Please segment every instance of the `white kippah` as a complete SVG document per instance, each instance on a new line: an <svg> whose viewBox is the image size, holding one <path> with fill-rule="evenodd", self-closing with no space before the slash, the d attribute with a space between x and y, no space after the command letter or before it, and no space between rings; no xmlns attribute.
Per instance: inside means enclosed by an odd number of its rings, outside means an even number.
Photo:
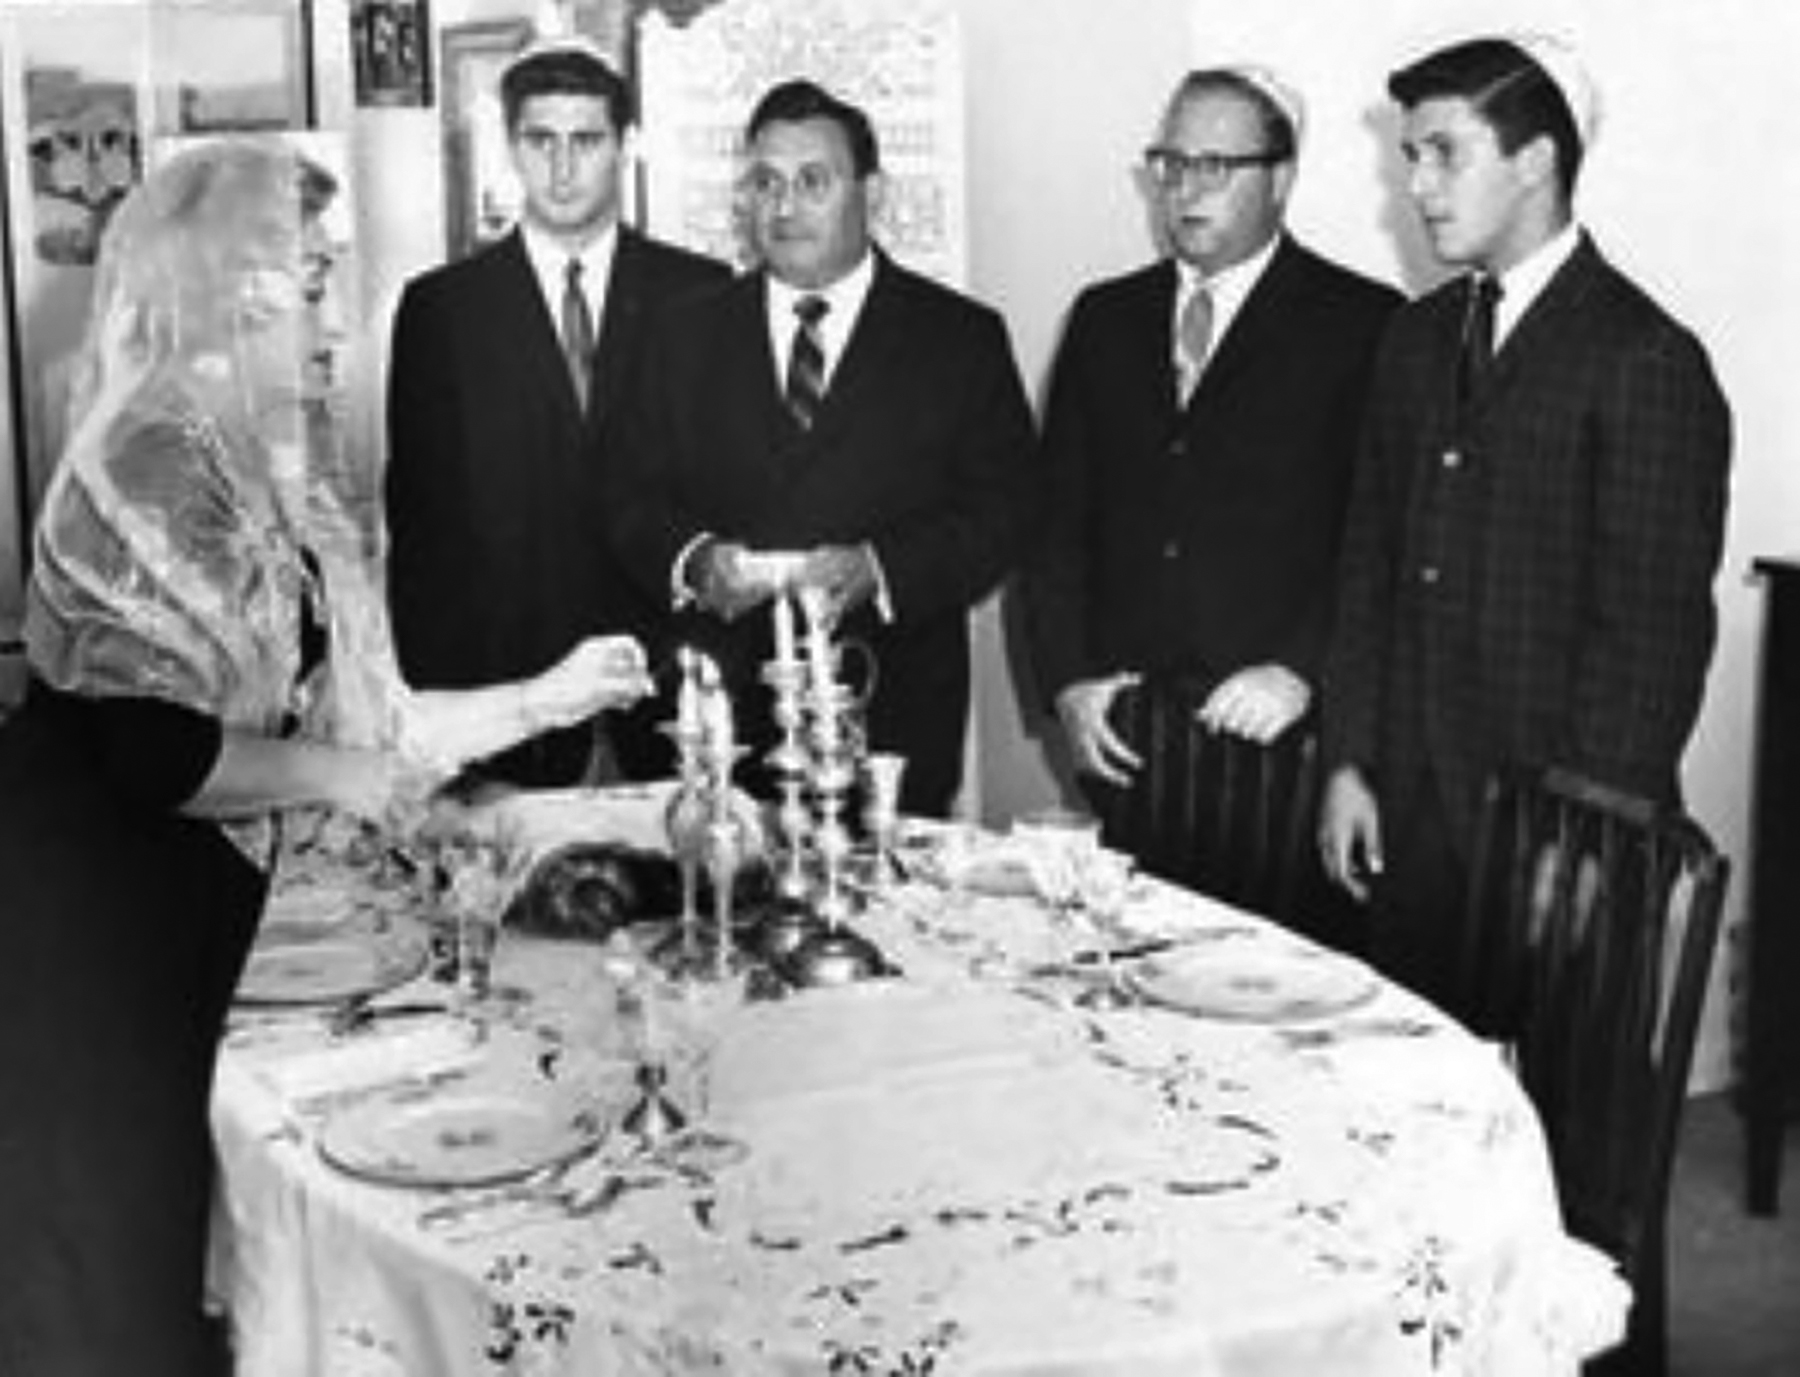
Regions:
<svg viewBox="0 0 1800 1377"><path fill-rule="evenodd" d="M1537 65L1556 87L1567 105L1584 149L1591 147L1597 133L1600 119L1600 103L1598 91L1590 75L1569 43L1555 36L1536 33L1508 35L1509 40Z"/></svg>
<svg viewBox="0 0 1800 1377"><path fill-rule="evenodd" d="M1304 135L1305 121L1304 101L1297 90L1268 66L1255 63L1232 63L1221 69L1240 78L1255 88L1276 105L1291 126L1297 147Z"/></svg>
<svg viewBox="0 0 1800 1377"><path fill-rule="evenodd" d="M567 4L552 0L546 0L538 6L532 27L532 35L506 65L507 71L527 60L554 53L577 54L591 58L610 69L615 69L615 59L596 42L576 29Z"/></svg>

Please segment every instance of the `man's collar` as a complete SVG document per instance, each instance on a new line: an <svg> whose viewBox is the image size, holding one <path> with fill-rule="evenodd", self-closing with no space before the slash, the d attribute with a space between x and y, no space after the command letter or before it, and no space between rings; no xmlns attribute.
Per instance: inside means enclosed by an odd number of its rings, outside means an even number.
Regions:
<svg viewBox="0 0 1800 1377"><path fill-rule="evenodd" d="M529 260L540 275L552 277L560 276L571 256L581 259L585 270L591 273L609 264L613 255L619 235L619 226L616 220L610 222L600 234L588 241L578 254L573 254L565 244L527 221L521 220L519 226L522 242Z"/></svg>
<svg viewBox="0 0 1800 1377"><path fill-rule="evenodd" d="M785 282L770 273L767 278L772 310L787 312L803 297L821 297L829 303L831 314L841 320L854 319L873 284L877 260L877 253L871 248L851 270L827 286L820 288L801 288Z"/></svg>
<svg viewBox="0 0 1800 1377"><path fill-rule="evenodd" d="M1522 304L1535 297L1576 249L1580 238L1580 225L1572 218L1563 227L1524 258L1498 275L1503 301L1511 299Z"/></svg>
<svg viewBox="0 0 1800 1377"><path fill-rule="evenodd" d="M1284 238L1283 232L1277 231L1262 248L1251 255L1209 276L1196 266L1179 258L1175 259L1181 289L1185 294L1203 281L1216 296L1222 292L1241 297L1246 295L1268 266Z"/></svg>

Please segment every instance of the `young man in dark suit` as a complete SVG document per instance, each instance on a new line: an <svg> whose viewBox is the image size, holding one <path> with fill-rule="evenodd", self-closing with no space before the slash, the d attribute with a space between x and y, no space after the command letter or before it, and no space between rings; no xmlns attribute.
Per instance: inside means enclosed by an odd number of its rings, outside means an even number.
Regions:
<svg viewBox="0 0 1800 1377"><path fill-rule="evenodd" d="M1283 229L1304 119L1296 93L1262 68L1232 67L1194 70L1172 92L1144 166L1143 187L1167 254L1146 267L1087 287L1074 303L1056 359L1045 409L1042 443L1052 498L1026 583L1037 686L1054 706L1084 789L1112 816L1128 802L1110 795L1156 790L1158 770L1180 768L1132 736L1118 704L1121 693L1161 694L1210 729L1268 743L1293 734L1314 699L1357 430L1376 343L1401 295L1312 253Z"/></svg>
<svg viewBox="0 0 1800 1377"><path fill-rule="evenodd" d="M1467 868L1484 779L1495 767L1560 765L1659 802L1677 802L1679 760L1698 711L1716 630L1711 588L1722 545L1731 439L1730 415L1702 345L1606 259L1572 217L1572 194L1593 127L1593 90L1567 48L1544 40L1479 39L1440 50L1390 76L1389 92L1400 107L1410 193L1439 260L1464 271L1398 315L1379 360L1346 535L1337 620L1324 688L1326 783L1320 837L1328 870L1371 905L1375 957L1392 974L1441 1002L1453 1002Z"/></svg>
<svg viewBox="0 0 1800 1377"><path fill-rule="evenodd" d="M535 674L591 632L643 632L650 612L609 556L604 530L601 478L612 457L609 433L651 313L669 298L730 275L726 265L652 240L619 223L621 182L634 114L631 90L594 47L579 39L555 39L532 44L503 73L500 91L512 160L525 193L521 223L496 244L415 278L405 289L394 324L388 391L389 456L384 491L390 537L389 598L399 663L409 684L422 688L469 686ZM560 786L614 774L640 778L658 772L669 758L653 728L654 705L609 721L551 734L481 766L480 777L527 786Z"/></svg>
<svg viewBox="0 0 1800 1377"><path fill-rule="evenodd" d="M788 586L818 589L838 636L866 645L877 667L866 718L870 746L907 756L902 807L943 816L958 793L970 697L969 611L1008 571L1031 519L1032 417L999 315L895 263L871 241L870 222L881 186L876 138L865 113L807 81L773 87L753 111L746 133L745 222L761 267L723 288L683 300L658 318L625 422L611 505L614 546L645 590L678 608L678 631L719 658L754 749L770 745L769 694L758 673L773 651L767 554L789 555Z"/></svg>

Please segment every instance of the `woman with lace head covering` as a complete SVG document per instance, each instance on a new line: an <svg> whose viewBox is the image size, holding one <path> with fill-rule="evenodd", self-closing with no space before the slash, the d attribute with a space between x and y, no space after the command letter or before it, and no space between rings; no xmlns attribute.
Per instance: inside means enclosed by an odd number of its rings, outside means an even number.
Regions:
<svg viewBox="0 0 1800 1377"><path fill-rule="evenodd" d="M468 761L639 697L646 687L641 648L628 638L592 638L535 679L468 691L411 694L394 671L380 591L378 485L340 445L331 395L333 245L322 216L336 189L329 175L278 143L224 141L178 153L122 203L102 243L88 329L73 371L71 426L36 527L25 631L31 682L24 706L0 731L0 1372L163 1374L204 1372L201 1277L210 1170L206 1112L215 1044L260 911L279 818L292 807L325 807L378 823L408 813Z"/></svg>

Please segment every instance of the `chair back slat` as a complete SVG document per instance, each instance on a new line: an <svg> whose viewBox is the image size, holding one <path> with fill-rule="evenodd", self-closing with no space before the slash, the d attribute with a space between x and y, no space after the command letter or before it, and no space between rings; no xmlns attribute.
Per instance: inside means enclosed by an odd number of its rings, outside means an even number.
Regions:
<svg viewBox="0 0 1800 1377"><path fill-rule="evenodd" d="M1488 784L1473 862L1462 976L1466 1007L1480 1032L1510 1044L1521 1080L1542 1119L1568 1224L1575 1233L1609 1253L1648 1302L1634 1322L1634 1341L1661 1352L1664 1222L1673 1154L1710 963L1716 946L1729 867L1693 820L1563 771L1498 773Z"/></svg>
<svg viewBox="0 0 1800 1377"><path fill-rule="evenodd" d="M1108 843L1131 852L1146 871L1279 920L1290 915L1313 879L1323 880L1310 839L1316 790L1316 742L1310 730L1298 726L1267 747L1206 728L1195 715L1204 699L1202 687L1180 679L1149 680L1123 693L1114 723L1145 759L1145 778L1137 791L1113 794L1101 809Z"/></svg>

